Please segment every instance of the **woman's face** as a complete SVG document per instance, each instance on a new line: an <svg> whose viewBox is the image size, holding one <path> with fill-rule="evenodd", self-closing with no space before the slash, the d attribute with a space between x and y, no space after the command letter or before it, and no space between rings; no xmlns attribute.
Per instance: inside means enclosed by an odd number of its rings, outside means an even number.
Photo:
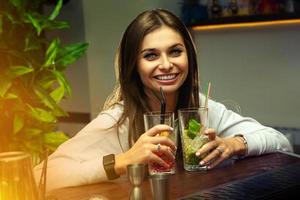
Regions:
<svg viewBox="0 0 300 200"><path fill-rule="evenodd" d="M188 72L188 61L186 48L183 40L180 34L167 26L163 26L150 33L145 36L142 43L138 58L138 72L141 80L144 86L145 94L151 94L151 90L154 91L158 91L161 86L167 95L174 95L178 94L178 90L185 80L187 76Z"/></svg>

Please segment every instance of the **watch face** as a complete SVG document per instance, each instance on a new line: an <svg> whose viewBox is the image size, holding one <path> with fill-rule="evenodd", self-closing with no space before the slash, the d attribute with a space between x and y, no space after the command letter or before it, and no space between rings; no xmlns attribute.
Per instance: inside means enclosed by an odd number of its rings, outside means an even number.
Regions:
<svg viewBox="0 0 300 200"><path fill-rule="evenodd" d="M103 161L104 165L112 165L113 164L114 166L115 161L114 154L110 154L105 156L104 155Z"/></svg>

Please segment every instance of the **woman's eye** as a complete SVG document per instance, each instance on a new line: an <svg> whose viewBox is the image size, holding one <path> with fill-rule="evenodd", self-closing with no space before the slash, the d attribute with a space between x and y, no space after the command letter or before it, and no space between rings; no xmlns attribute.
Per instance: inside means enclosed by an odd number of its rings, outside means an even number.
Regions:
<svg viewBox="0 0 300 200"><path fill-rule="evenodd" d="M182 51L181 49L174 49L170 51L170 55L174 57L180 56Z"/></svg>
<svg viewBox="0 0 300 200"><path fill-rule="evenodd" d="M145 59L152 61L150 60L153 60L157 58L157 55L154 53L148 53L143 56Z"/></svg>

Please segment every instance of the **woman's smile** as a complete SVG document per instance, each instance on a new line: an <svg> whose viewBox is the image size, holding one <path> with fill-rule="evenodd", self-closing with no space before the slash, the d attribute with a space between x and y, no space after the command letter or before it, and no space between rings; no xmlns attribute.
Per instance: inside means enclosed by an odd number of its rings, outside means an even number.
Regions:
<svg viewBox="0 0 300 200"><path fill-rule="evenodd" d="M171 73L169 74L162 74L154 76L154 77L158 82L159 83L163 85L167 85L174 84L176 81L179 73Z"/></svg>

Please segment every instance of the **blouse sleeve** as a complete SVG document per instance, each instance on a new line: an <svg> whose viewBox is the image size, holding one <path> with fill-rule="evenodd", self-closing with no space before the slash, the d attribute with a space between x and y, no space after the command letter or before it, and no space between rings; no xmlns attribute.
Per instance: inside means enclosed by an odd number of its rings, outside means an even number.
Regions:
<svg viewBox="0 0 300 200"><path fill-rule="evenodd" d="M59 147L54 153L50 155L48 159L47 178L47 191L57 188L89 184L107 180L107 178L102 163L102 156L113 153L118 154L122 152L122 147L119 141L120 141L117 134L117 128L114 126L118 118L119 112L117 111L112 111L110 112L102 112L92 121L72 138L61 145ZM35 176L37 183L39 182L43 162L34 168ZM128 134L124 125L119 128L119 133L124 135L124 134Z"/></svg>
<svg viewBox="0 0 300 200"><path fill-rule="evenodd" d="M275 152L279 150L284 151L293 151L291 145L287 139L283 134L272 128L264 126L252 118L248 117L244 117L232 111L227 109L223 104L211 100L208 101L209 115L209 119L210 127L215 129L217 133L220 137L231 137L237 134L242 134L246 140L248 145L248 151L246 156L258 155Z"/></svg>

